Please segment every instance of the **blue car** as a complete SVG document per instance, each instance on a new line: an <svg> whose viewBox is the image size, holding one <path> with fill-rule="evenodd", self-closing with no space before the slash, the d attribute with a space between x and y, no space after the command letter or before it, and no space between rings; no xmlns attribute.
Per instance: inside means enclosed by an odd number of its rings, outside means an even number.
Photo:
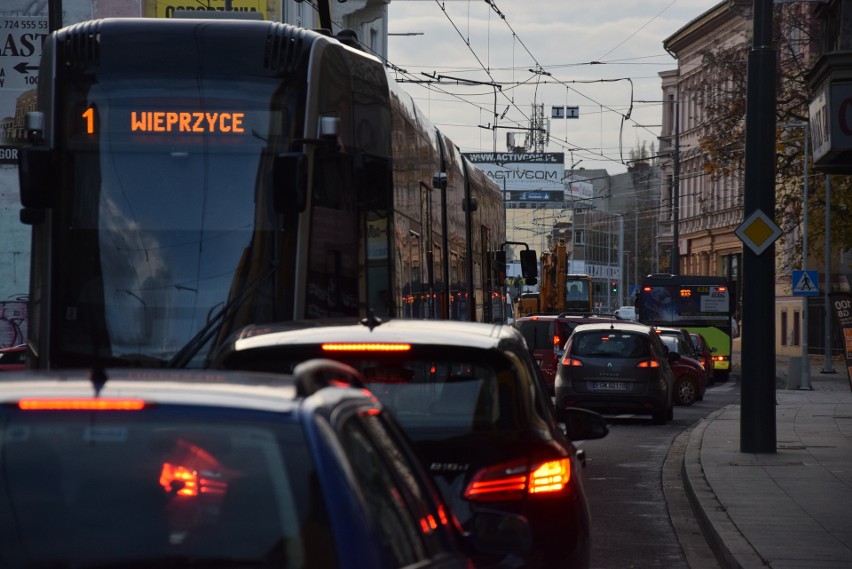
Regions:
<svg viewBox="0 0 852 569"><path fill-rule="evenodd" d="M0 384L0 564L5 568L170 568L175 567L378 568L427 567L471 569L467 548L523 551L529 544L529 528L523 518L485 513L475 531L465 534L418 461L397 423L374 396L364 389L358 371L333 361L315 360L301 364L292 375L221 371L136 369L22 371L9 373ZM497 526L510 529L509 533L492 531Z"/></svg>

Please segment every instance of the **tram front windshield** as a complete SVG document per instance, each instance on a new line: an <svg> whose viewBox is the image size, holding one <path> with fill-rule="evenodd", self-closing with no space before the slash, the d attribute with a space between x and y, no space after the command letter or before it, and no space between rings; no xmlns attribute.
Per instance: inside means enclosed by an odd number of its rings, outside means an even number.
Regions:
<svg viewBox="0 0 852 569"><path fill-rule="evenodd" d="M270 268L277 216L271 209L272 156L287 150L297 128L298 97L279 80L250 80L235 86L234 78L159 78L136 75L104 77L67 97L59 131L64 130L63 168L57 233L53 283L62 283L53 317L58 326L59 350L68 361L96 354L128 364L167 362L224 309L242 308L246 297L257 306L272 297ZM274 251L283 266L286 251Z"/></svg>

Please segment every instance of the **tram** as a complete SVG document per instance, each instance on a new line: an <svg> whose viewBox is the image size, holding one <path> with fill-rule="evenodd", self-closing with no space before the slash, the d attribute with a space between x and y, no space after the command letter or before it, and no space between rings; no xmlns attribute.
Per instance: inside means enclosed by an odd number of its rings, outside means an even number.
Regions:
<svg viewBox="0 0 852 569"><path fill-rule="evenodd" d="M501 290L493 260L505 239L504 205L500 188L463 157L456 146L430 122L388 74L380 60L358 49L350 34L337 36L263 20L111 18L80 23L52 32L45 41L39 74L38 107L25 117L30 144L20 151L21 221L33 226L29 337L32 368L91 366L93 355L105 366L204 367L205 356L234 330L248 323L369 316L498 321L492 300Z"/></svg>

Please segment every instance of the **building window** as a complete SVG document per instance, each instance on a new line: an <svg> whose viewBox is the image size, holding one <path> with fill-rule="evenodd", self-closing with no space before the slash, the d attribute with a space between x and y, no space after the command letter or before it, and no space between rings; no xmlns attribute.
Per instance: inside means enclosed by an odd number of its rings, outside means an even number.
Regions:
<svg viewBox="0 0 852 569"><path fill-rule="evenodd" d="M780 329L781 335L780 340L781 346L787 346L787 336L788 324L787 311L785 310L781 312L781 322Z"/></svg>
<svg viewBox="0 0 852 569"><path fill-rule="evenodd" d="M799 346L801 345L801 326L800 311L794 311L793 318L792 345Z"/></svg>

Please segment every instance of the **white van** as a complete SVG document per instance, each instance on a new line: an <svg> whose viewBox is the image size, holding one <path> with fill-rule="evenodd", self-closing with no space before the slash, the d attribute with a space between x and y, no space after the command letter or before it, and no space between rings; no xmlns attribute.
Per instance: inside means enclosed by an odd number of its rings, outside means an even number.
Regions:
<svg viewBox="0 0 852 569"><path fill-rule="evenodd" d="M613 313L618 319L625 320L637 321L636 311L634 306L622 306Z"/></svg>

